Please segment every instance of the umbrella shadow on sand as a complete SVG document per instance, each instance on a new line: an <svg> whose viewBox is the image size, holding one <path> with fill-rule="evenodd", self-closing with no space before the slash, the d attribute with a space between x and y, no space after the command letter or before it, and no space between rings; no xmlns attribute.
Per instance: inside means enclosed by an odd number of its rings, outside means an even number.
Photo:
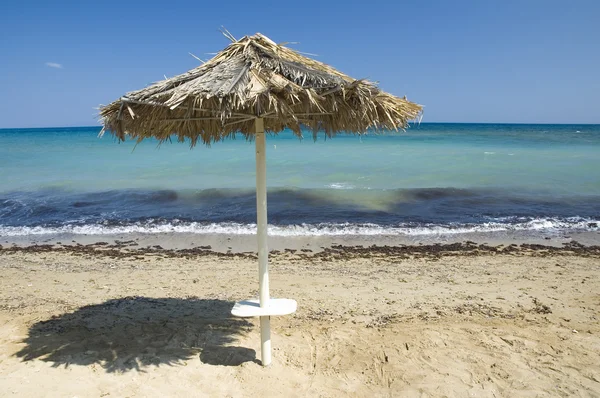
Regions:
<svg viewBox="0 0 600 398"><path fill-rule="evenodd" d="M24 339L25 347L15 354L25 361L36 359L53 362L53 366L86 365L98 364L108 372L143 371L143 367L167 365L185 365L185 361L199 355L202 362L213 365L238 366L245 362L257 362L255 350L230 345L253 328L251 322L229 315L234 302L220 300L191 298L185 299L169 298L127 297L107 301L100 304L84 306L73 312L63 314L34 324L30 328L28 337Z"/></svg>

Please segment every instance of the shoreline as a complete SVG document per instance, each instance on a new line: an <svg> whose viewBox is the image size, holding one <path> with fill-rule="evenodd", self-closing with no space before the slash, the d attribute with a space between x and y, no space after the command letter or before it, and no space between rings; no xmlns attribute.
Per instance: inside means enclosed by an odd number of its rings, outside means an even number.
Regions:
<svg viewBox="0 0 600 398"><path fill-rule="evenodd" d="M478 236L471 237L478 240L460 239L438 242L422 242L399 240L395 237L340 237L270 237L269 246L269 253L271 261L288 260L292 257L299 259L316 259L327 261L360 258L385 258L389 261L420 258L437 259L444 257L469 256L522 255L538 257L559 256L574 256L600 258L600 233L588 233L551 239L533 238L519 240L515 237L511 240ZM159 256L167 258L189 258L209 256L257 259L255 236L238 236L218 235L194 236L175 234L125 234L116 236L55 236L41 241L29 239L12 241L4 239L0 241L0 255L14 253L41 253L56 252L76 255L140 259L150 256Z"/></svg>
<svg viewBox="0 0 600 398"><path fill-rule="evenodd" d="M567 233L540 233L533 235L527 231L519 232L505 232L470 233L420 236L378 235L360 236L356 235L336 236L268 236L268 246L271 253L283 252L287 250L303 251L309 253L318 253L333 247L355 248L384 247L437 247L437 251L446 247L468 246L474 244L497 248L501 247L529 245L547 247L552 250L575 245L581 248L600 246L600 232L594 231ZM145 250L188 251L199 251L240 254L256 253L256 235L246 235L176 233L128 233L124 234L98 235L63 234L15 236L0 236L0 249L37 247L41 246L67 249L71 247L87 246L92 247L103 246L114 249L123 249L139 251Z"/></svg>

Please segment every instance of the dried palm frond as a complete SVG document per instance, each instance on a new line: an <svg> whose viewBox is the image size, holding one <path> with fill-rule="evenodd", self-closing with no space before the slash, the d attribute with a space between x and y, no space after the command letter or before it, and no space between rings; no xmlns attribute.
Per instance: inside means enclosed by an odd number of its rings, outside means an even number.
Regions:
<svg viewBox="0 0 600 398"><path fill-rule="evenodd" d="M315 133L323 130L329 137L339 133L363 133L370 129L404 129L409 121L419 117L422 107L403 98L396 97L380 90L375 84L365 80L356 80L327 65L274 42L264 35L256 34L234 42L202 65L183 74L157 82L141 90L132 92L99 110L104 128L123 141L127 135L138 140L152 136L163 141L174 135L181 141L190 140L192 147L199 141L207 144L241 133L249 139L254 133L254 119L263 118L266 132L277 133L287 128L301 137L301 127L307 127Z"/></svg>

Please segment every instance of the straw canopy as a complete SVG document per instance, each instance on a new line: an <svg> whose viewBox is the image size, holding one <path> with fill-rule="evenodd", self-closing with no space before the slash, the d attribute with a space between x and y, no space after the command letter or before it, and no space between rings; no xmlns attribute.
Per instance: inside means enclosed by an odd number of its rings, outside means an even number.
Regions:
<svg viewBox="0 0 600 398"><path fill-rule="evenodd" d="M180 141L190 140L192 147L199 141L208 144L241 133L248 138L254 135L255 118L263 118L265 132L276 133L288 128L301 138L301 128L310 128L315 136L318 131L324 131L329 137L339 133L363 133L370 129L404 129L409 121L419 117L422 107L403 98L396 97L381 90L372 82L354 79L323 63L314 60L286 47L277 44L261 33L235 41L231 35L232 43L216 56L200 66L185 73L153 84L141 90L131 92L114 102L100 108L100 115L105 129L123 141L126 135L139 140L151 137L164 141L175 135Z"/></svg>

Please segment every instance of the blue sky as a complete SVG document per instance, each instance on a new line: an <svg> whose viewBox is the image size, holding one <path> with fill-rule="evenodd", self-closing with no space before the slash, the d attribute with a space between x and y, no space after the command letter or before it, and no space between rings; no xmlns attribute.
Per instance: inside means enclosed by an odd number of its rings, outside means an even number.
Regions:
<svg viewBox="0 0 600 398"><path fill-rule="evenodd" d="M217 31L223 25L236 37L260 32L279 42L298 42L293 48L301 51L318 54L317 58L354 77L375 80L387 91L425 105L424 122L600 123L600 1L477 0L471 1L400 1L309 0L299 1L136 1L23 1L4 2L0 7L0 127L80 126L96 124L97 106L116 99L126 92L195 67L199 64L188 52L207 59L227 45L229 41Z"/></svg>

